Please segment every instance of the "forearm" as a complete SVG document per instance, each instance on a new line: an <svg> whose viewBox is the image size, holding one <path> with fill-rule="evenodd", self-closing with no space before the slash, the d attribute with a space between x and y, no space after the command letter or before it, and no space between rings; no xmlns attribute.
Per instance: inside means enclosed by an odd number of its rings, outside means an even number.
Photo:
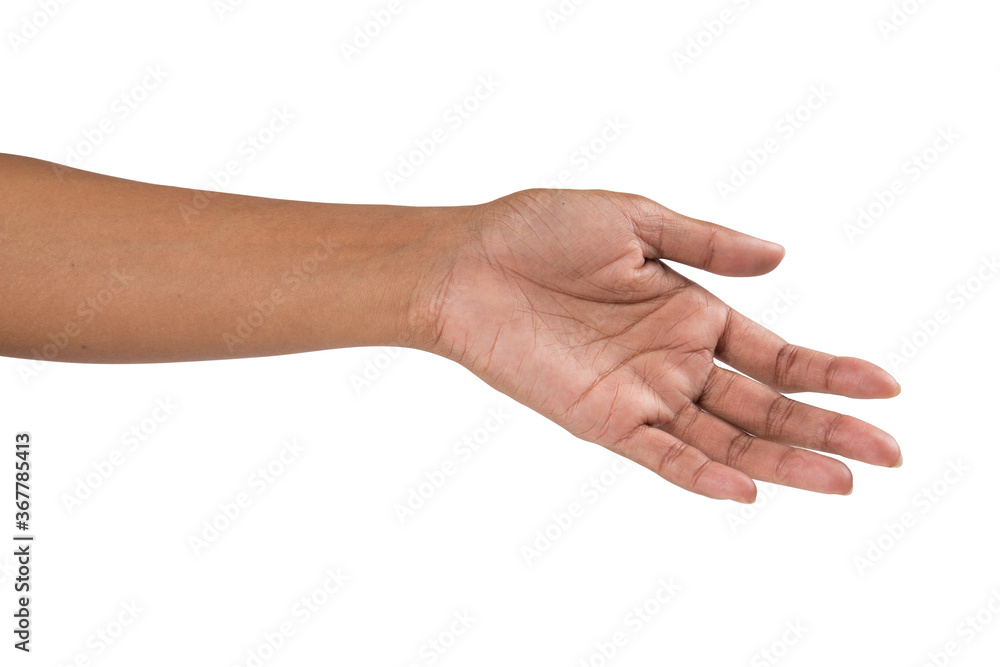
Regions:
<svg viewBox="0 0 1000 667"><path fill-rule="evenodd" d="M212 193L139 183L66 168L27 158L0 155L0 355L84 362L156 362L273 355L349 346L419 343L427 334L420 307L449 258L451 243L468 209L321 204Z"/></svg>

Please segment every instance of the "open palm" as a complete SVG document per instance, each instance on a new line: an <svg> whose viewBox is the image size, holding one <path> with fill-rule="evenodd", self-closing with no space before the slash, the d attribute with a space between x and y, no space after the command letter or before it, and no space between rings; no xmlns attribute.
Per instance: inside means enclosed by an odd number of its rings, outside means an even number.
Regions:
<svg viewBox="0 0 1000 667"><path fill-rule="evenodd" d="M841 461L809 450L827 452L878 465L899 465L899 447L888 434L859 420L796 402L778 392L817 391L859 398L892 397L899 385L880 368L859 359L832 356L792 345L743 316L659 260L672 260L728 276L760 275L773 269L784 255L781 247L709 223L686 218L642 197L602 191L529 190L481 206L468 241L438 291L434 302L435 339L431 350L458 361L498 389L556 422L578 437L602 445L645 466L679 486L710 497L752 502L756 495L755 479L826 493L850 493L852 473ZM716 358L746 374L742 375L715 365Z"/></svg>

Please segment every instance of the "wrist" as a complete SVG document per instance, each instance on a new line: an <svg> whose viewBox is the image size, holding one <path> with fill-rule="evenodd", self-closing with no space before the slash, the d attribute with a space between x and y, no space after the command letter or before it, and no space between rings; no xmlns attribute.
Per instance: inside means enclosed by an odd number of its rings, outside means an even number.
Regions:
<svg viewBox="0 0 1000 667"><path fill-rule="evenodd" d="M425 231L414 249L415 255L411 264L416 273L405 309L406 321L398 333L398 344L447 357L448 342L444 340L446 304L458 269L468 257L468 251L478 228L477 220L481 210L481 206L457 206L414 209L417 226Z"/></svg>
<svg viewBox="0 0 1000 667"><path fill-rule="evenodd" d="M402 346L434 351L439 329L438 300L462 247L472 207L420 207L295 203L290 214L297 220L269 249L270 262L277 268L292 267L284 272L288 295L283 294L280 323L285 333L274 331L274 338L293 337L297 342L290 351L370 346ZM270 350L275 342L257 334L252 342Z"/></svg>

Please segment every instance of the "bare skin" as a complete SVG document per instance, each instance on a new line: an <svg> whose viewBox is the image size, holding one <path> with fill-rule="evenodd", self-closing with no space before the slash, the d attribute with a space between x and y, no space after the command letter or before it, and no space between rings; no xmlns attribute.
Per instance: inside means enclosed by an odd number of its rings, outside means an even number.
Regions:
<svg viewBox="0 0 1000 667"><path fill-rule="evenodd" d="M853 488L849 467L820 451L880 466L901 465L900 449L890 435L860 420L796 402L780 392L816 391L858 398L888 398L900 393L897 382L874 364L794 346L742 316L660 260L679 262L728 276L760 275L773 269L784 256L782 247L678 214L640 196L600 191L524 191L478 206L438 208L332 205L217 194L198 200L199 192L110 178L25 158L0 155L0 355L104 363L197 360L270 355L358 345L405 344L457 361L497 389L555 421L575 435L626 456L681 487L708 497L753 502L756 479L823 493L846 494ZM720 368L716 358L747 375Z"/></svg>

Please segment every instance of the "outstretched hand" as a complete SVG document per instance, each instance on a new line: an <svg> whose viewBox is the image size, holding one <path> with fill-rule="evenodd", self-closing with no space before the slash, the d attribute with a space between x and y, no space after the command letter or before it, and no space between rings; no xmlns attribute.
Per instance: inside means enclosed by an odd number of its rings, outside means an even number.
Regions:
<svg viewBox="0 0 1000 667"><path fill-rule="evenodd" d="M823 493L846 494L852 490L852 473L843 462L816 452L825 452L876 465L900 465L900 450L893 437L863 421L791 400L779 392L814 391L859 398L892 398L900 389L890 374L861 359L835 356L792 345L737 312L662 261L678 262L726 276L752 276L770 272L783 259L783 248L711 223L686 218L642 197L603 191L529 190L478 207L461 252L447 270L427 307L434 327L431 351L460 362L494 387L558 423L573 434L632 459L682 488L714 498L751 502L756 498L755 479ZM746 374L742 375L716 365L715 358Z"/></svg>

